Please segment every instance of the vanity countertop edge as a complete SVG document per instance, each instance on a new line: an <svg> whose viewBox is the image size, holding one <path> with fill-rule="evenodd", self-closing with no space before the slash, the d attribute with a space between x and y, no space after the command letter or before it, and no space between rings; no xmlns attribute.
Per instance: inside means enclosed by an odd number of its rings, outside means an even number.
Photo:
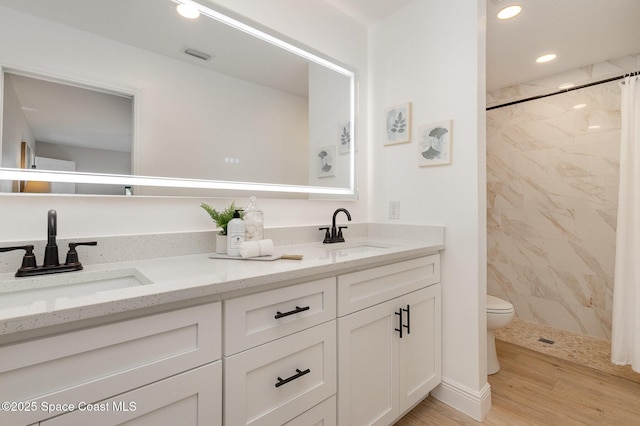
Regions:
<svg viewBox="0 0 640 426"><path fill-rule="evenodd" d="M444 242L427 242L379 238L373 243L369 240L363 241L356 240L340 244L327 244L311 243L277 247L276 254L303 254L302 260L291 260L283 259L268 261L225 259L214 259L210 253L93 265L87 265L84 270L72 274L118 271L129 269L136 270L150 280L150 284L134 286L70 299L56 299L52 306L42 303L18 307L0 308L0 346L4 336L90 319L166 305L176 302L192 301L196 305L200 297L212 301L233 297L240 292L256 292L276 286L280 283L286 285L327 276L338 275L366 268L438 253L445 248ZM349 252L350 248L365 244L376 244L384 247L379 250ZM0 281L20 280L9 274L0 274Z"/></svg>

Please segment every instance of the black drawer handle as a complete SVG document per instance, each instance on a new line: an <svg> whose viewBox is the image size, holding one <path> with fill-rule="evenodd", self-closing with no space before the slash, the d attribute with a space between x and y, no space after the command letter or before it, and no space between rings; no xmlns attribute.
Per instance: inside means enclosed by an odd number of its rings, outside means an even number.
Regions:
<svg viewBox="0 0 640 426"><path fill-rule="evenodd" d="M300 307L296 306L295 310L289 311L290 312L281 313L279 310L275 316L275 319L277 319L291 315L305 311L310 309L309 305L305 307Z"/></svg>
<svg viewBox="0 0 640 426"><path fill-rule="evenodd" d="M296 369L297 374L285 379L280 378L282 377L277 377L278 382L275 385L276 388L281 386L307 374L310 373L310 369L307 369L303 371L299 370L301 369Z"/></svg>

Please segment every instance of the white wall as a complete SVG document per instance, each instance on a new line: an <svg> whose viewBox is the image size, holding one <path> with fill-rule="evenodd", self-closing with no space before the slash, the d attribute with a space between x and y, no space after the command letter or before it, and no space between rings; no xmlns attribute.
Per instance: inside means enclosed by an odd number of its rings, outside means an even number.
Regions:
<svg viewBox="0 0 640 426"><path fill-rule="evenodd" d="M22 110L20 102L15 91L14 87L9 78L4 78L0 75L0 92L3 96L5 100L5 105L0 116L0 127L2 139L0 141L0 163L1 167L14 168L20 168L21 152L21 142L27 142L32 154L35 150L35 141L29 128ZM11 192L15 190L13 182L0 181L0 192Z"/></svg>
<svg viewBox="0 0 640 426"><path fill-rule="evenodd" d="M223 199L147 197L66 197L39 195L0 195L0 242L44 238L46 234L46 211L51 208L57 209L59 220L58 232L60 237L73 237L190 231L213 229L213 223L199 206L201 201L207 201L216 207L224 207L233 199L240 205L246 205L249 195L257 195L260 207L264 210L266 227L329 223L333 211L338 207L348 207L355 222L367 222L365 201L324 201L261 199L260 194L242 193L238 197ZM366 114L366 29L322 2L307 3L290 0L270 0L267 5L257 0L227 2L237 11L313 48L352 66L360 71L361 104L359 113ZM16 51L8 62L30 62L34 68L47 68L64 75L62 55L52 48L45 51L37 60L26 56L20 51ZM113 57L107 55L95 57L88 56L86 62L103 71L104 77L121 81L129 75L123 71L106 72ZM34 44L44 42L35 36L18 28L12 34L23 33L21 40ZM366 164L359 169L359 186L363 194L367 193ZM129 82L134 87L145 87L145 76L141 75ZM132 60L147 61L150 57L132 53ZM366 155L366 147L362 146L357 155ZM362 140L366 140L366 131L360 131ZM6 43L0 46L0 52L4 51ZM83 44L85 37L75 41Z"/></svg>
<svg viewBox="0 0 640 426"><path fill-rule="evenodd" d="M44 142L36 142L36 151L39 157L45 157L74 162L76 166L75 171L80 172L106 173L109 174L131 174L131 153L117 151L87 148L70 145L48 143ZM124 185L111 185L85 184L79 183L75 185L75 194L124 195Z"/></svg>
<svg viewBox="0 0 640 426"><path fill-rule="evenodd" d="M455 405L477 418L482 417L487 406L483 398L487 398L486 375L486 315L484 311L486 282L485 157L484 105L485 101L484 40L484 0L471 1L467 0L439 1L416 0L372 28L370 32L370 69L371 105L369 117L369 128L371 135L371 170L370 217L373 221L388 222L388 202L400 201L400 223L446 225L446 249L442 257L443 309L443 376L445 384L436 391L436 396ZM420 168L418 164L417 130L419 125L452 119L452 164ZM384 109L407 101L412 102L412 142L384 147ZM451 396L455 391L466 392L469 408Z"/></svg>

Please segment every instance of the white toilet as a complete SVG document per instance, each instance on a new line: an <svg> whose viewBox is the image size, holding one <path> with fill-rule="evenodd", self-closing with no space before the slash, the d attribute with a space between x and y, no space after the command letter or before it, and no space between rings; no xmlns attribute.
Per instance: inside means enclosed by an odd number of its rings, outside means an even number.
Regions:
<svg viewBox="0 0 640 426"><path fill-rule="evenodd" d="M494 331L505 326L513 319L514 313L514 309L512 304L495 296L487 295L486 307L487 315L487 351L488 373L489 375L497 373L500 369L496 351Z"/></svg>

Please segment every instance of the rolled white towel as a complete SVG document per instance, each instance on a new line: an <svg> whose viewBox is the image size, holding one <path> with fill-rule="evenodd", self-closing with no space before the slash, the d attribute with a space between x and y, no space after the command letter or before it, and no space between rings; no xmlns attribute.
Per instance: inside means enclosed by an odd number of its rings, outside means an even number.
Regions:
<svg viewBox="0 0 640 426"><path fill-rule="evenodd" d="M263 239L265 240L248 241L241 243L240 250L240 256L244 258L258 257L263 256L269 256L274 254L274 245L272 239Z"/></svg>

